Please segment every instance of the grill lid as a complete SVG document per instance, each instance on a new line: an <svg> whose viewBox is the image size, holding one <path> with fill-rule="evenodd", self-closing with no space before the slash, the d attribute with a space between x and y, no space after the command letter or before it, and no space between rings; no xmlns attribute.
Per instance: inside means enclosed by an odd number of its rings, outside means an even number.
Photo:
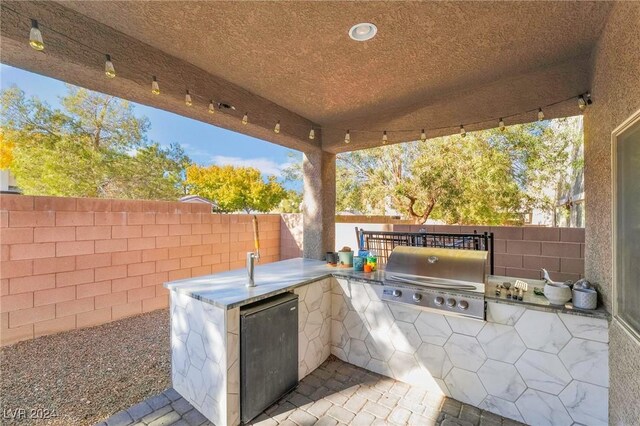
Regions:
<svg viewBox="0 0 640 426"><path fill-rule="evenodd" d="M433 284L440 283L446 286L456 283L463 283L484 284L486 280L487 251L437 248L427 247L396 246L389 257L385 270L385 274L389 279L402 280L402 276L419 277Z"/></svg>

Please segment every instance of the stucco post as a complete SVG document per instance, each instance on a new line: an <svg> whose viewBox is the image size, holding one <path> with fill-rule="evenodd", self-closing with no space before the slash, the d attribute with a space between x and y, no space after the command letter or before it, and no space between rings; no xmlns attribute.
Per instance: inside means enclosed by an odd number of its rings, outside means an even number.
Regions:
<svg viewBox="0 0 640 426"><path fill-rule="evenodd" d="M303 179L304 191L303 214L303 254L304 258L323 259L324 253L335 249L335 217L336 183L336 161L335 154L319 151L305 152L303 158Z"/></svg>

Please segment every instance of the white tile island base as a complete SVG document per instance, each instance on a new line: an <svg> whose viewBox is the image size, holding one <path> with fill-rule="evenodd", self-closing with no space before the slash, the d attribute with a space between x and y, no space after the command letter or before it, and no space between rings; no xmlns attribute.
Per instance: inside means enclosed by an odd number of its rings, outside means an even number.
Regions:
<svg viewBox="0 0 640 426"><path fill-rule="evenodd" d="M606 425L608 420L608 320L562 313L544 312L518 306L487 302L487 322L429 312L410 306L380 301L376 285L341 278L334 280L332 288L332 354L347 362L416 386L424 387L505 417L535 425L571 425L575 422L590 425Z"/></svg>
<svg viewBox="0 0 640 426"><path fill-rule="evenodd" d="M378 296L379 283L334 277L324 274L315 281L302 283L289 289L299 295L299 379L303 378L319 366L331 353L347 362L413 385L450 396L461 401L512 419L536 425L607 424L608 360L608 324L606 319L536 310L529 307L488 302L486 322L433 313L411 306L382 302ZM171 289L171 321L172 377L174 388L212 422L219 426L240 424L239 378L239 307L217 306Z"/></svg>

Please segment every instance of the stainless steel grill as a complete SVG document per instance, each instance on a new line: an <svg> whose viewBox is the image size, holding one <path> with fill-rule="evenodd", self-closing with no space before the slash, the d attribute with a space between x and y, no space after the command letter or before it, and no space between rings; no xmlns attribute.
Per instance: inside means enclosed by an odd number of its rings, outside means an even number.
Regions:
<svg viewBox="0 0 640 426"><path fill-rule="evenodd" d="M485 315L484 298L484 290L487 274L487 251L462 250L424 247L397 246L393 250L386 265L384 285L380 292L383 300L414 305L449 315L463 316L484 320Z"/></svg>

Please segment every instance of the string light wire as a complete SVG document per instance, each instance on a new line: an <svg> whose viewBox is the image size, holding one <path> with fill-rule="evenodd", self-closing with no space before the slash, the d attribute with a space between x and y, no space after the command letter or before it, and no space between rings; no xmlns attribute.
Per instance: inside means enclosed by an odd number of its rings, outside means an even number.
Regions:
<svg viewBox="0 0 640 426"><path fill-rule="evenodd" d="M409 133L414 133L420 137L415 139L424 139L425 129L431 133L446 130L451 130L455 129L460 125L453 124L436 127L424 129L394 129L390 130L374 129L352 129L346 130L347 136L352 133L365 134L379 134L382 132L386 132L390 134ZM501 116L500 119L503 120L523 115L539 113L542 108L547 109L554 106L570 101L576 102L578 98L586 99L586 104L591 105L593 103L590 92L584 92L576 95L558 100L551 103L533 108L523 111ZM47 34L53 33L79 45L90 51L95 52L97 57L96 64L100 64L99 57L104 61L105 56L104 52L79 40L73 38L64 33L42 24L42 20L38 20L38 29L46 28ZM309 139L315 139L315 130L332 130L345 132L345 128L317 125L300 124L290 123L287 127L299 128L304 127L306 131L310 129L309 134ZM123 74L129 76L129 80L140 79L140 77L136 77L132 78L127 71L131 71L136 76L142 76L152 74L147 70L141 70L127 63L118 63L119 70L118 75L122 78ZM189 90L189 96L196 99L201 100L204 105L211 105L212 101L210 96L205 96L191 90ZM466 123L466 126L473 127L480 124L495 122L495 119L484 119ZM33 19L3 4L1 8L12 12L17 15L30 21ZM57 45L47 40L49 47ZM245 113L242 121L245 121L249 113ZM218 102L216 104L219 109L224 105ZM231 115L229 111L225 111L224 113ZM235 106L228 109L236 110Z"/></svg>

